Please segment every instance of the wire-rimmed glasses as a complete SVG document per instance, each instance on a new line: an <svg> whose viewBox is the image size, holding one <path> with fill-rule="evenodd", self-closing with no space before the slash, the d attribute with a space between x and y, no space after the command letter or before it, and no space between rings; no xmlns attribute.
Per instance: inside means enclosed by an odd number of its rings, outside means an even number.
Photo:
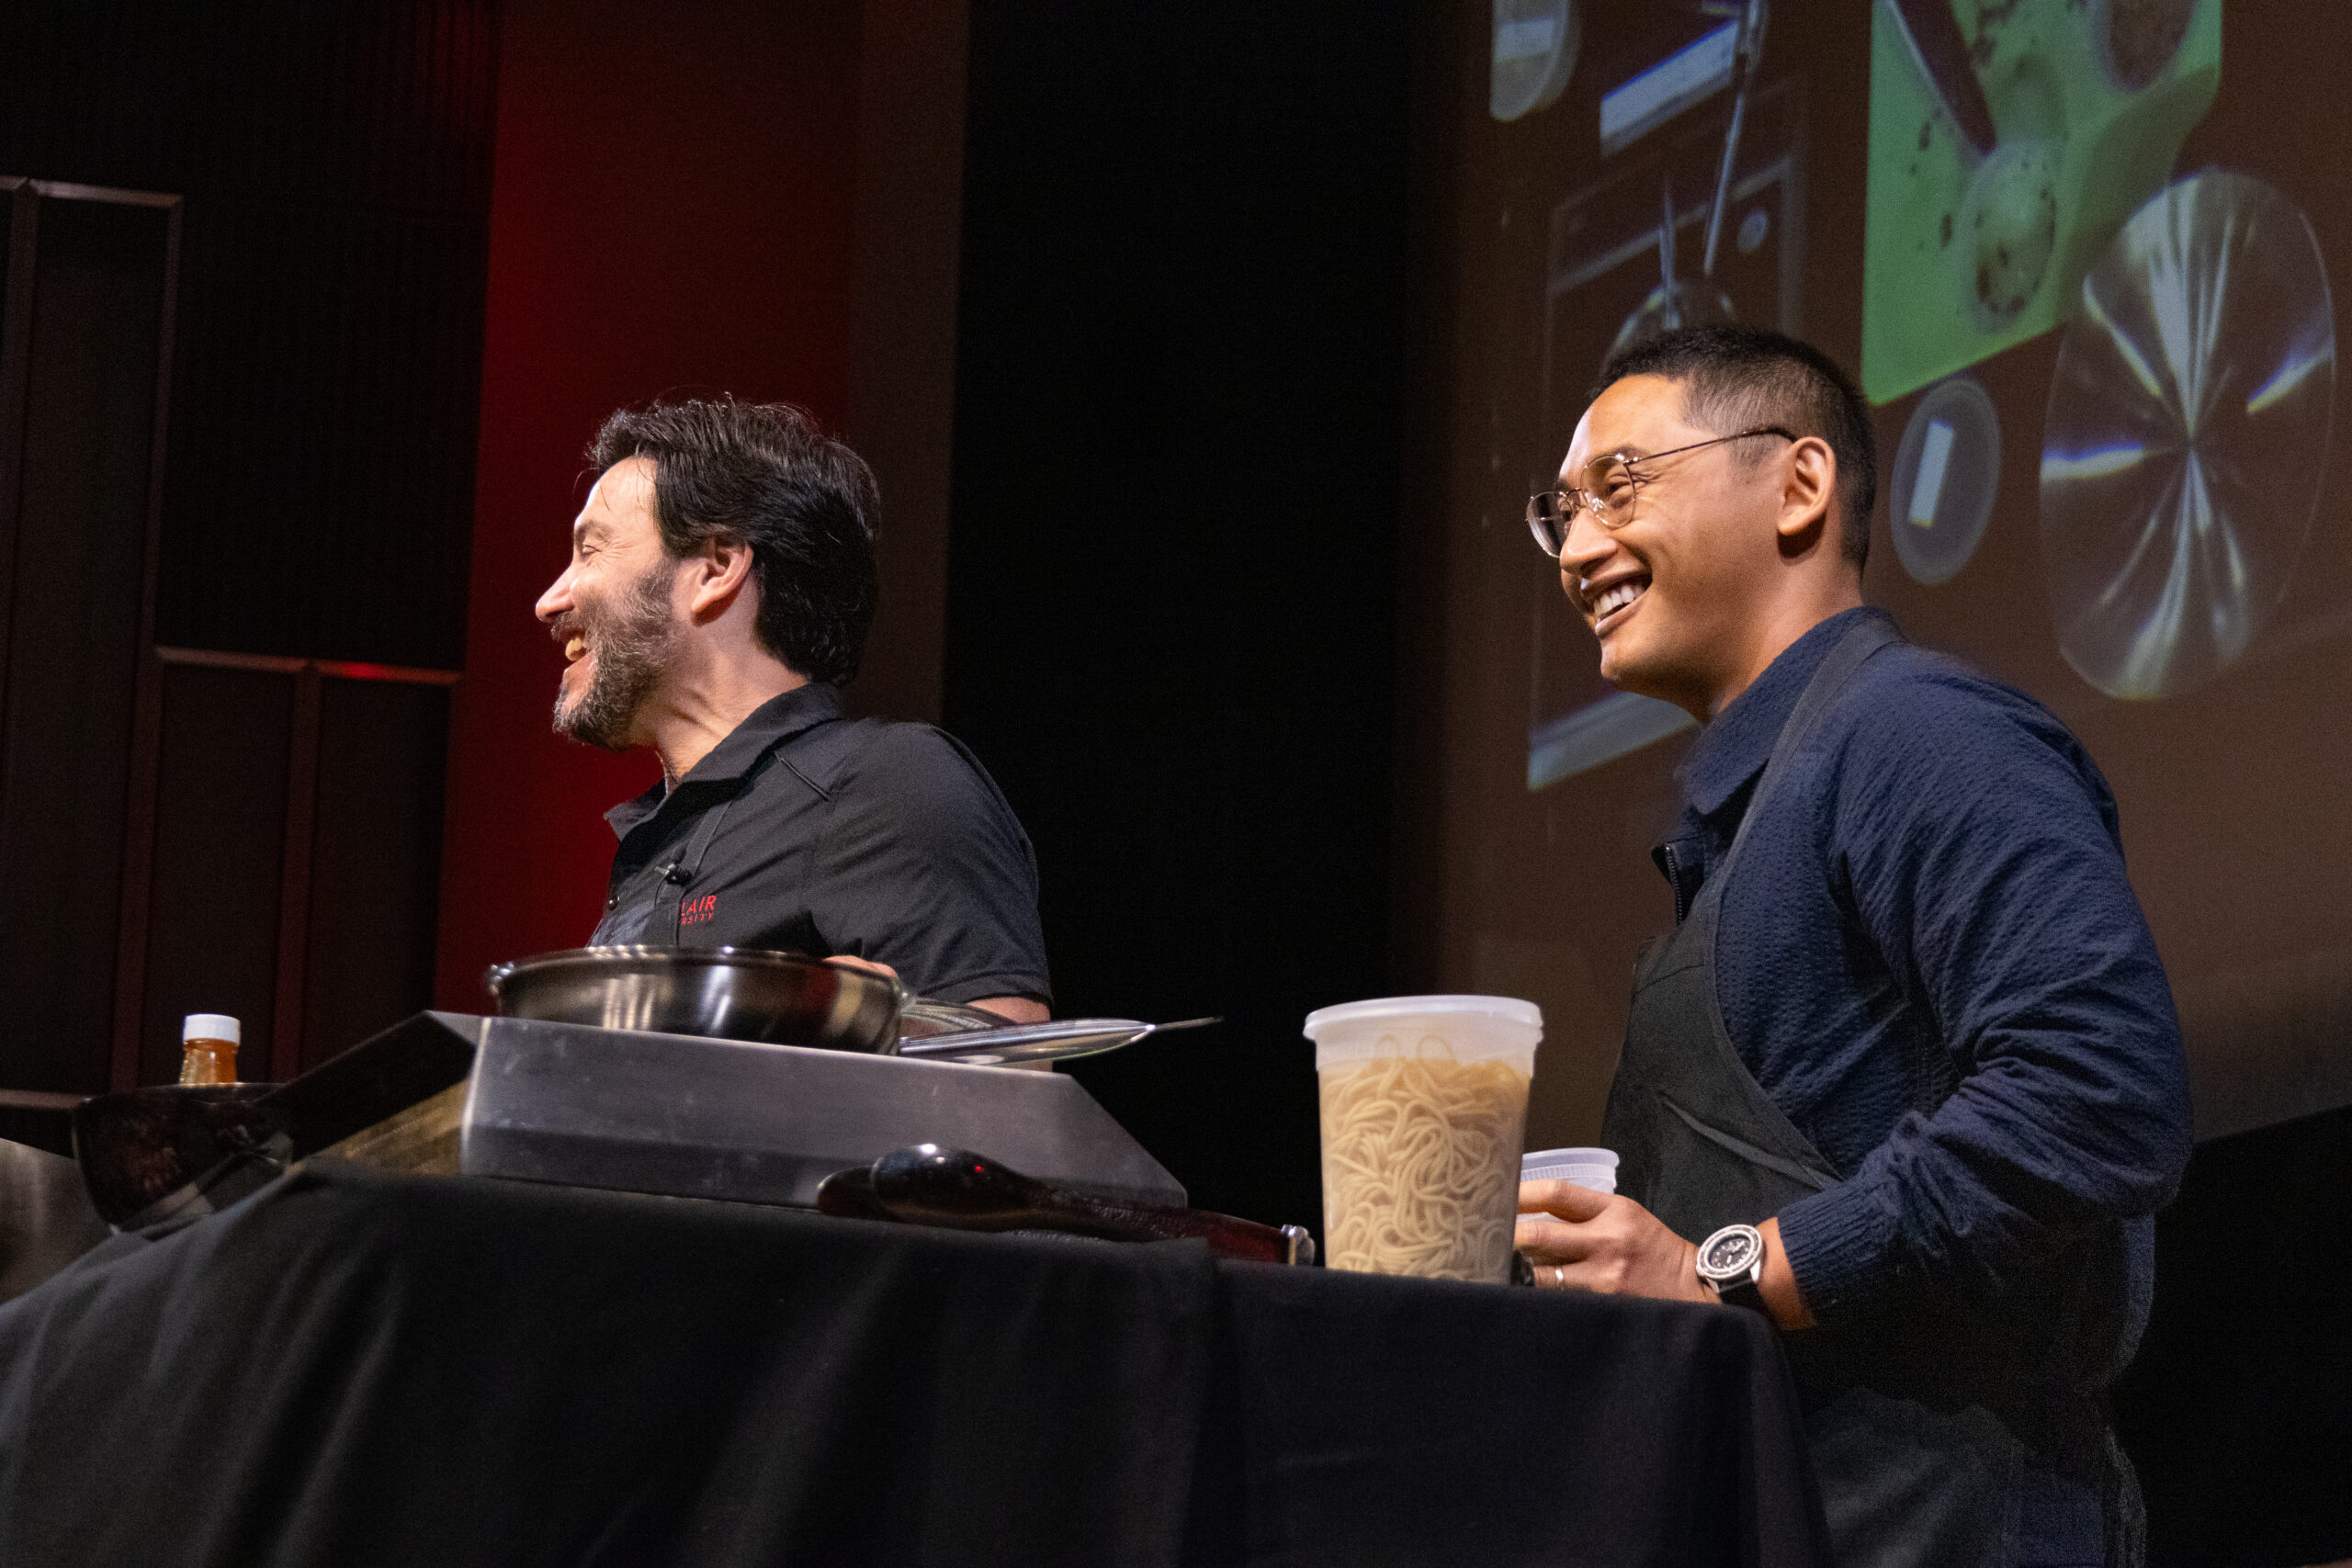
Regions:
<svg viewBox="0 0 2352 1568"><path fill-rule="evenodd" d="M1635 491L1648 478L1634 471L1634 466L1733 441L1770 434L1792 441L1802 439L1794 433L1780 426L1762 426L1661 452L1644 454L1618 450L1594 456L1584 467L1582 487L1564 487L1531 495L1526 509L1526 522L1544 554L1556 560L1564 548L1578 507L1589 510L1601 527L1614 531L1632 518Z"/></svg>

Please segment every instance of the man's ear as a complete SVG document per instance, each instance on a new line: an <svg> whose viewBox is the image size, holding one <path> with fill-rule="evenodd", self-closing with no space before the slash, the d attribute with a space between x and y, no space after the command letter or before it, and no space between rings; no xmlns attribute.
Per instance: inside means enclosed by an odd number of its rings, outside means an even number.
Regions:
<svg viewBox="0 0 2352 1568"><path fill-rule="evenodd" d="M711 619L727 612L750 579L753 552L747 542L722 535L705 543L689 563L691 587L689 612L697 622Z"/></svg>
<svg viewBox="0 0 2352 1568"><path fill-rule="evenodd" d="M1837 460L1834 449L1822 438L1808 435L1794 442L1783 467L1782 501L1777 528L1784 546L1807 547L1826 536L1836 493Z"/></svg>

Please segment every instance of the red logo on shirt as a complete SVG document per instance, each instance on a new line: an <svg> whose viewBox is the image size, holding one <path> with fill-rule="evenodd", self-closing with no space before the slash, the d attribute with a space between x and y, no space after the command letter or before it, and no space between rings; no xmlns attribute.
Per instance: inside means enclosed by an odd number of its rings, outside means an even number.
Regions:
<svg viewBox="0 0 2352 1568"><path fill-rule="evenodd" d="M717 899L716 894L707 894L696 897L682 900L680 908L680 922L683 927L707 923L715 918Z"/></svg>

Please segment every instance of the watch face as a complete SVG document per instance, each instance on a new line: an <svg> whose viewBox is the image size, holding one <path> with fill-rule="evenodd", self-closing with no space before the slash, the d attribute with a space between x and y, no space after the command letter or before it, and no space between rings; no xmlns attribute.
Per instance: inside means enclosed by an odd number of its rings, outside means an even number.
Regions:
<svg viewBox="0 0 2352 1568"><path fill-rule="evenodd" d="M1754 1227L1741 1225L1727 1228L1708 1238L1702 1246L1698 1260L1698 1270L1703 1277L1715 1280L1727 1280L1746 1275L1752 1268L1762 1251L1762 1237Z"/></svg>

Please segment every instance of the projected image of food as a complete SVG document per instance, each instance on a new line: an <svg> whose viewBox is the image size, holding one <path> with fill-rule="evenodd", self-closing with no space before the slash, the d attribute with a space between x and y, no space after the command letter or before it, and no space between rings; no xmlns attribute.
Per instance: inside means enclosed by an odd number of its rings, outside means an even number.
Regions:
<svg viewBox="0 0 2352 1568"><path fill-rule="evenodd" d="M1769 6L1762 0L1752 0L1733 28L1731 43L1737 84L1708 206L1704 245L1697 279L1679 277L1676 263L1677 209L1670 179L1665 187L1664 212L1657 240L1663 276L1660 285L1622 325L1610 351L1613 355L1684 327L1732 321L1736 313L1730 299L1714 282L1725 213L1728 209L1755 60L1760 52L1769 20Z"/></svg>
<svg viewBox="0 0 2352 1568"><path fill-rule="evenodd" d="M1664 192L1664 209L1657 240L1662 277L1659 284L1624 321L1610 347L1611 355L1682 328L1733 320L1736 313L1728 296L1713 283L1711 274L1690 278L1680 275L1677 264L1676 232L1679 216L1670 182Z"/></svg>
<svg viewBox="0 0 2352 1568"><path fill-rule="evenodd" d="M2174 57L2186 36L2195 7L2195 0L2102 0L2094 13L2094 35L2103 47L2105 60L2120 85L2134 90L2148 85Z"/></svg>
<svg viewBox="0 0 2352 1568"><path fill-rule="evenodd" d="M1889 476L1890 524L1897 556L1908 575L1922 585L1936 586L1955 577L1972 558L1991 518L1999 487L2001 457L2000 421L1991 398L1973 378L1962 374L1940 383L1921 399L1907 424Z"/></svg>
<svg viewBox="0 0 2352 1568"><path fill-rule="evenodd" d="M1550 107L1558 99L1576 65L1580 36L1580 17L1576 0L1493 0L1492 55L1489 85L1489 113L1495 120L1509 122Z"/></svg>
<svg viewBox="0 0 2352 1568"><path fill-rule="evenodd" d="M2242 175L2209 171L2168 187L2133 217L2082 285L2082 314L2064 334L2051 390L2041 475L2044 552L2059 639L2067 660L2093 685L2117 698L2155 698L2184 692L2221 673L2246 651L2286 592L2312 530L2331 428L2335 370L2334 310L2318 243L2303 213L2265 183Z"/></svg>
<svg viewBox="0 0 2352 1568"><path fill-rule="evenodd" d="M1978 165L1962 204L1960 229L1967 245L1972 305L1984 327L1994 330L2018 319L2040 289L2054 250L2057 230L2058 144L2038 139L2000 145Z"/></svg>
<svg viewBox="0 0 2352 1568"><path fill-rule="evenodd" d="M1326 1180L1324 1230L1329 1265L1333 1268L1493 1282L1508 1277L1529 1076L1511 1061L1459 1061L1441 1055L1376 1057L1354 1067L1327 1067L1321 1072L1320 1108Z"/></svg>
<svg viewBox="0 0 2352 1568"><path fill-rule="evenodd" d="M2165 184L2180 143L2210 109L2220 82L2222 0L1877 0L1872 8L1861 385L1872 402L1886 402L2048 331L2070 315L2076 284L2128 216Z"/></svg>

